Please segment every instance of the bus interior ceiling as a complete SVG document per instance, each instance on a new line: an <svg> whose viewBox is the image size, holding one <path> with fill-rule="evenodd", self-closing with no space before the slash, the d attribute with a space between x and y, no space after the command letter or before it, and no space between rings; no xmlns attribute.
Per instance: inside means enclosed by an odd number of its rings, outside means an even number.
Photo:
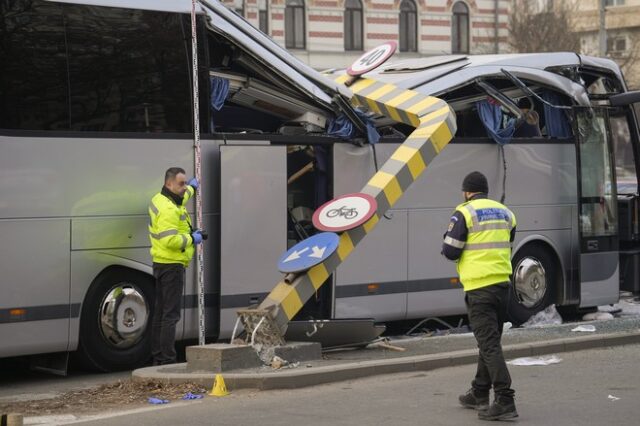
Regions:
<svg viewBox="0 0 640 426"><path fill-rule="evenodd" d="M332 113L320 108L297 91L294 86L285 81L263 64L216 34L210 33L207 40L208 48L210 79L223 78L229 81L229 91L223 107L218 111L212 111L215 133L276 134L290 135L323 133L326 122Z"/></svg>

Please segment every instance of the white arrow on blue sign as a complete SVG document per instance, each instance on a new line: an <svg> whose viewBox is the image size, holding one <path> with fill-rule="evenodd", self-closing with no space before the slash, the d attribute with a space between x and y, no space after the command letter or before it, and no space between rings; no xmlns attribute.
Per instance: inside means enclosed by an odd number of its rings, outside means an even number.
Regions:
<svg viewBox="0 0 640 426"><path fill-rule="evenodd" d="M339 242L339 236L331 232L323 232L315 235L300 242L283 254L278 263L278 270L284 273L292 273L304 271L326 260L337 249Z"/></svg>

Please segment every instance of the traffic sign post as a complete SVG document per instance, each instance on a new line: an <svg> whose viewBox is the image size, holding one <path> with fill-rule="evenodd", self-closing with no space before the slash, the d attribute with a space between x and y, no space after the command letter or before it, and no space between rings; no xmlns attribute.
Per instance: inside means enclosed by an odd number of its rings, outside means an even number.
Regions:
<svg viewBox="0 0 640 426"><path fill-rule="evenodd" d="M327 259L337 249L339 242L339 238L337 234L329 232L317 234L300 242L283 254L278 263L278 270L284 273L295 273L305 271Z"/></svg>
<svg viewBox="0 0 640 426"><path fill-rule="evenodd" d="M377 209L377 203L374 197L367 194L359 193L353 193L344 195L328 202L323 205L315 211L312 219L314 227L319 230L333 232L342 232L359 226L363 224L373 216Z"/></svg>

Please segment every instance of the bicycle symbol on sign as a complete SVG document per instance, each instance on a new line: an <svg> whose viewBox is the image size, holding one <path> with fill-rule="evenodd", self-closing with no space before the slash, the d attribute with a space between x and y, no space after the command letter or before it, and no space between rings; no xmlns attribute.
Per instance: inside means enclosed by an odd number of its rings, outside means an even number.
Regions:
<svg viewBox="0 0 640 426"><path fill-rule="evenodd" d="M358 212L357 212L356 208L348 208L345 206L340 207L342 208L329 210L325 215L329 218L333 218L338 216L342 216L346 219L352 219L358 216Z"/></svg>

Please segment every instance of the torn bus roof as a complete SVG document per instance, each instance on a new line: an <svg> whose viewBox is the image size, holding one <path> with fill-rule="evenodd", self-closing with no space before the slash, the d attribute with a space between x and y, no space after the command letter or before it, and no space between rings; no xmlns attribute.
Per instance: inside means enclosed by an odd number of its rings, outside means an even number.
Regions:
<svg viewBox="0 0 640 426"><path fill-rule="evenodd" d="M558 52L556 53L508 54L500 55L452 55L417 58L388 63L362 77L373 79L433 96L440 96L481 79L506 78L502 72L503 68L517 77L541 86L552 88L570 97L576 104L586 106L591 104L585 86L558 73L558 69L575 69L587 67L614 74L622 80L621 74L617 65L609 60L584 56L569 52ZM329 75L334 78L345 71L342 70Z"/></svg>

